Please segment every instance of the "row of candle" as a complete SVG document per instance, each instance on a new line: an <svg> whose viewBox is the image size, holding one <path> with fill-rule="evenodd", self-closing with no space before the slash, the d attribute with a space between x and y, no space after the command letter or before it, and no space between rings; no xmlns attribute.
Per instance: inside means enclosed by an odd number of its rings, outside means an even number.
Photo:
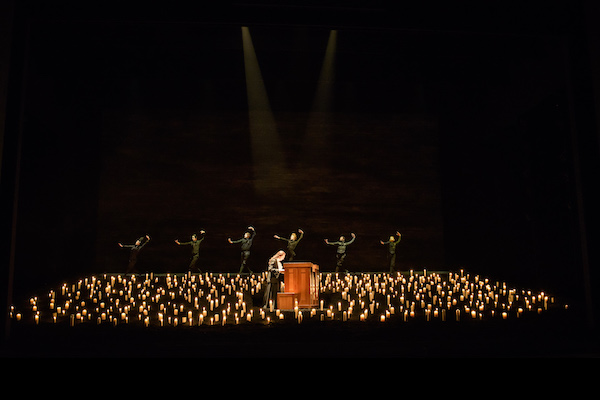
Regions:
<svg viewBox="0 0 600 400"><path fill-rule="evenodd" d="M137 323L146 326L188 326L237 324L251 322L270 323L292 319L300 323L305 319L351 321L377 320L383 322L394 319L404 321L420 318L426 320L454 320L520 317L530 311L541 313L554 304L554 298L543 292L533 293L529 290L509 288L506 283L491 282L476 275L472 277L462 271L443 274L411 271L405 274L369 273L344 274L330 273L320 274L320 301L318 306L308 309L278 310L273 302L264 307L253 306L253 297L262 299L266 275L262 273L243 276L226 274L168 274L160 276L151 273L144 276L128 276L104 274L100 277L92 276L70 284L65 283L57 290L51 290L42 302L37 296L30 299L29 304L32 316L27 319L38 324L42 322L59 323L66 320L72 325L85 322L119 324ZM22 314L11 305L10 316L18 321L23 320Z"/></svg>

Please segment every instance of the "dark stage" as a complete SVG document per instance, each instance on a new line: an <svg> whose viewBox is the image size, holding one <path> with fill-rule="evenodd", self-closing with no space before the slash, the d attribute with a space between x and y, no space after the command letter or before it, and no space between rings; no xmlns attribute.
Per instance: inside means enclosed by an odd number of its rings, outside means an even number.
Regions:
<svg viewBox="0 0 600 400"><path fill-rule="evenodd" d="M237 273L240 268L240 245L227 242L241 238L249 225L256 229L247 266L256 274L265 271L269 258L286 244L273 235L288 238L300 228L305 234L296 249L297 260L310 260L328 274L336 269L336 248L324 243L357 234L339 271L357 274L389 271L388 246L381 244L400 231L395 270L465 271L536 291L546 291L572 306L570 310L531 320L454 325L360 322L244 327L253 331L247 343L237 343L243 326L201 331L203 345L197 343L194 330L169 330L164 346L155 348L157 355L175 355L191 341L198 345L188 354L219 356L219 349L231 345L246 355L257 355L256 343L285 336L298 343L295 355L377 355L414 356L441 354L445 337L471 348L464 355L582 356L597 345L588 339L596 328L598 239L596 180L598 170L597 91L598 32L586 20L598 10L588 2L545 1L511 6L503 3L388 6L385 2L239 2L210 5L154 7L49 5L34 0L6 6L3 63L2 229L9 239L2 241L3 308L20 304L54 286L97 274L122 274L128 267L129 249L120 247L148 234L150 240L140 251L135 268L139 274ZM66 348L79 335L113 337L107 343L138 339L136 328L11 326L6 336L36 337L42 329L60 345L49 351L41 343L27 354L76 355L81 347ZM540 343L503 341L511 329L533 336L550 331L569 340L559 343L548 335ZM175 244L205 230L194 270L188 271L191 248ZM138 340L153 342L166 332L149 327ZM450 346L443 355L461 356L461 346ZM381 340L385 347L362 346L366 343ZM485 345L476 339L495 333ZM98 350L90 355L119 355Z"/></svg>

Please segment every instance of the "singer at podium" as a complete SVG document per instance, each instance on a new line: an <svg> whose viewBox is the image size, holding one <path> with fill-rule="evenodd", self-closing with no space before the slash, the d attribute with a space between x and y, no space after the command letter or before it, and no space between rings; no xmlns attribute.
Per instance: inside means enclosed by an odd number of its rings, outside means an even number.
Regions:
<svg viewBox="0 0 600 400"><path fill-rule="evenodd" d="M269 301L272 300L274 307L276 307L277 299L277 295L280 291L280 279L281 275L284 271L282 263L286 256L286 254L282 249L269 259L268 264L266 281L267 283L264 296L264 308L269 307Z"/></svg>

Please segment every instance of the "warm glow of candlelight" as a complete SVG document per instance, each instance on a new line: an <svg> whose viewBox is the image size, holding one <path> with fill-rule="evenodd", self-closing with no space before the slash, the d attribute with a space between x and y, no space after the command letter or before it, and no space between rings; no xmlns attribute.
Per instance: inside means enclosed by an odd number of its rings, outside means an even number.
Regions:
<svg viewBox="0 0 600 400"><path fill-rule="evenodd" d="M171 274L156 276L147 273L145 278L105 274L101 278L89 277L73 283L64 283L46 296L30 297L25 320L40 323L40 311L51 310L53 324L64 322L72 325L89 321L117 323L129 323L130 311L133 315L131 322L148 327L154 318L159 326L182 324L186 326L202 325L210 310L212 323L222 325L244 321L251 322L256 311L262 319L272 323L285 320L285 315L270 301L264 310L244 301L250 294L259 293L266 278L264 273L232 277L228 274ZM335 274L331 273L319 274L319 293L327 294L310 311L306 311L306 317L312 318L319 314L320 321L339 319L344 322L353 320L353 313L356 306L355 320L366 321L371 313L380 322L397 319L423 321L440 318L446 322L447 312L455 312L456 321L460 321L461 313L483 321L485 316L508 318L510 311L515 309L517 318L527 315L539 315L553 308L554 298L546 293L510 288L506 283L490 281L486 278L465 273L448 273L447 280L443 275L423 269L422 275L411 270L410 275L378 273ZM294 317L299 324L305 315L295 303ZM23 315L11 306L9 317L21 320ZM86 302L93 305L86 309Z"/></svg>

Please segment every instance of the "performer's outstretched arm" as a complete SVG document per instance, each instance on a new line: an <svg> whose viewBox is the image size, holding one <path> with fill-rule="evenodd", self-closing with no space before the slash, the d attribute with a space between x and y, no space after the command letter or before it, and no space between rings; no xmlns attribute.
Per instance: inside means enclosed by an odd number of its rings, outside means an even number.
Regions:
<svg viewBox="0 0 600 400"><path fill-rule="evenodd" d="M356 237L357 236L353 233L351 233L352 239L348 242L344 243L347 245L348 245L352 244L355 241Z"/></svg>
<svg viewBox="0 0 600 400"><path fill-rule="evenodd" d="M142 242L140 246L140 251L150 240L150 236L148 235L145 236L146 240L145 242L144 240L143 244Z"/></svg>
<svg viewBox="0 0 600 400"><path fill-rule="evenodd" d="M286 241L288 244L290 241L291 240L283 237L277 236L279 235L274 235L274 239L275 237L276 239Z"/></svg>

